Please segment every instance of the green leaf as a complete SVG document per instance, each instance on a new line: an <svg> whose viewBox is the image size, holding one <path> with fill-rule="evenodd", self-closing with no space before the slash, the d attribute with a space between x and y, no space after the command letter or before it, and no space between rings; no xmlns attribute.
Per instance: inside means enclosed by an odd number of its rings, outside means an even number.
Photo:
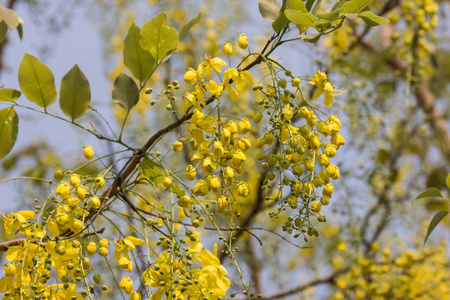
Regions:
<svg viewBox="0 0 450 300"><path fill-rule="evenodd" d="M343 8L338 8L338 9L331 11L328 13L323 14L318 17L321 19L323 19L329 21L334 21L340 18L345 15L345 9Z"/></svg>
<svg viewBox="0 0 450 300"><path fill-rule="evenodd" d="M307 11L310 12L314 3L316 0L309 0L307 1L305 6Z"/></svg>
<svg viewBox="0 0 450 300"><path fill-rule="evenodd" d="M143 49L148 50L157 61L159 61L172 51L176 49L179 43L178 34L175 28L171 27L168 22L167 17L165 12L161 12L161 13L143 25L140 34L140 44Z"/></svg>
<svg viewBox="0 0 450 300"><path fill-rule="evenodd" d="M4 21L1 21L0 24L0 43L3 43L6 38L7 31L8 27Z"/></svg>
<svg viewBox="0 0 450 300"><path fill-rule="evenodd" d="M280 31L284 29L289 21L285 15L286 14L282 14L276 21L272 23L272 28L273 28L275 32L279 33Z"/></svg>
<svg viewBox="0 0 450 300"><path fill-rule="evenodd" d="M121 72L114 82L113 90L112 95L114 101L125 109L129 110L134 107L137 103L139 99L139 91L138 87L132 78L125 74L126 73Z"/></svg>
<svg viewBox="0 0 450 300"><path fill-rule="evenodd" d="M303 35L299 36L299 37L306 42L312 43L316 43L320 38L323 35L320 33L317 33L313 34Z"/></svg>
<svg viewBox="0 0 450 300"><path fill-rule="evenodd" d="M307 8L302 0L289 0L287 3L287 9L299 10L300 11L304 12L308 12Z"/></svg>
<svg viewBox="0 0 450 300"><path fill-rule="evenodd" d="M307 13L295 10L293 10L289 9L285 11L286 16L289 20L298 25L301 25L307 27L313 27L314 29L314 23L318 21L318 18L311 14L312 13Z"/></svg>
<svg viewBox="0 0 450 300"><path fill-rule="evenodd" d="M5 88L1 88L0 91L0 102L3 101L14 101L18 99L21 95L21 92L13 89Z"/></svg>
<svg viewBox="0 0 450 300"><path fill-rule="evenodd" d="M419 199L426 198L434 197L443 198L443 197L438 189L434 188L429 188L417 196L415 199Z"/></svg>
<svg viewBox="0 0 450 300"><path fill-rule="evenodd" d="M0 159L2 159L10 152L14 145L17 139L18 128L18 124L19 120L17 115L13 107L11 107L0 110Z"/></svg>
<svg viewBox="0 0 450 300"><path fill-rule="evenodd" d="M390 22L389 21L389 20L377 15L370 11L363 11L365 12L361 12L359 15L368 26L373 26L384 25Z"/></svg>
<svg viewBox="0 0 450 300"><path fill-rule="evenodd" d="M193 26L194 26L200 21L202 14L202 12L198 12L200 13L194 18L184 25L180 32L179 37L179 41L181 41L185 38L187 34Z"/></svg>
<svg viewBox="0 0 450 300"><path fill-rule="evenodd" d="M88 111L91 98L91 92L89 82L84 74L77 65L74 65L72 69L64 75L61 81L60 96L60 105L62 112L73 120L77 119L83 115Z"/></svg>
<svg viewBox="0 0 450 300"><path fill-rule="evenodd" d="M19 18L15 12L11 9L0 6L0 17L6 24L10 29L11 30L15 29L20 23Z"/></svg>
<svg viewBox="0 0 450 300"><path fill-rule="evenodd" d="M280 14L281 6L276 0L259 0L259 10L263 18L273 23L277 20Z"/></svg>
<svg viewBox="0 0 450 300"><path fill-rule="evenodd" d="M150 76L155 66L155 60L149 51L143 49L139 42L139 38L141 29L133 23L130 27L124 42L124 47L123 51L124 61L125 66L129 69L135 78L142 82Z"/></svg>
<svg viewBox="0 0 450 300"><path fill-rule="evenodd" d="M22 24L19 24L17 28L18 34L21 41L23 37L23 28Z"/></svg>
<svg viewBox="0 0 450 300"><path fill-rule="evenodd" d="M164 179L164 177L161 173L160 166L150 159L146 157L141 161L140 165L143 172L145 176L156 184L157 184L161 183Z"/></svg>
<svg viewBox="0 0 450 300"><path fill-rule="evenodd" d="M426 236L424 240L424 245L425 245L428 238L434 229L449 212L447 211L438 211L440 212L436 213L431 221L429 226L427 230Z"/></svg>
<svg viewBox="0 0 450 300"><path fill-rule="evenodd" d="M23 58L19 67L19 85L24 95L32 102L44 108L49 106L56 101L58 93L54 81L54 77L52 71L44 64L35 57L26 53Z"/></svg>
<svg viewBox="0 0 450 300"><path fill-rule="evenodd" d="M374 1L375 0L351 0L349 1L344 3L342 6L347 14L352 14L356 13L357 14L364 10L370 3Z"/></svg>
<svg viewBox="0 0 450 300"><path fill-rule="evenodd" d="M172 191L180 198L182 198L185 194L184 190L178 185L174 184L172 186Z"/></svg>

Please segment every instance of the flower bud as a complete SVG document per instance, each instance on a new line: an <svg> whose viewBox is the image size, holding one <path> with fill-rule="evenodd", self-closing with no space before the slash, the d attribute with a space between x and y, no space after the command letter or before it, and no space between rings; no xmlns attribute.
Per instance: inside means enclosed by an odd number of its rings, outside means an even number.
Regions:
<svg viewBox="0 0 450 300"><path fill-rule="evenodd" d="M299 87L300 83L300 79L298 77L294 77L291 82L292 86L295 87Z"/></svg>
<svg viewBox="0 0 450 300"><path fill-rule="evenodd" d="M320 212L321 208L321 204L317 201L314 201L311 205L311 209L315 212Z"/></svg>
<svg viewBox="0 0 450 300"><path fill-rule="evenodd" d="M294 195L290 195L289 197L288 195L287 201L288 205L293 209L296 209L297 207L297 197L293 196Z"/></svg>
<svg viewBox="0 0 450 300"><path fill-rule="evenodd" d="M99 254L100 256L105 257L107 256L109 252L108 248L104 247L100 247L98 253L99 251Z"/></svg>
<svg viewBox="0 0 450 300"><path fill-rule="evenodd" d="M70 181L69 181L71 186L75 188L76 188L80 185L81 181L79 175L75 174L72 174L70 177Z"/></svg>
<svg viewBox="0 0 450 300"><path fill-rule="evenodd" d="M246 49L248 45L248 39L245 34L240 34L238 38L238 46L242 49ZM228 54L227 56L229 56Z"/></svg>
<svg viewBox="0 0 450 300"><path fill-rule="evenodd" d="M323 196L330 197L328 198L332 197L332 194L334 190L334 187L332 183L327 183L324 187L323 191L322 192Z"/></svg>
<svg viewBox="0 0 450 300"><path fill-rule="evenodd" d="M237 194L242 197L247 197L249 195L250 191L248 183L246 181L242 181L242 179L237 185Z"/></svg>
<svg viewBox="0 0 450 300"><path fill-rule="evenodd" d="M229 57L231 56L233 52L233 48L232 45L226 42L224 42L224 44L223 51L226 56Z"/></svg>
<svg viewBox="0 0 450 300"><path fill-rule="evenodd" d="M90 201L90 205L93 209L97 209L101 206L101 202L99 198L95 195L91 197Z"/></svg>
<svg viewBox="0 0 450 300"><path fill-rule="evenodd" d="M54 177L56 180L60 180L62 179L64 175L62 171L60 170L56 170L54 173Z"/></svg>
<svg viewBox="0 0 450 300"><path fill-rule="evenodd" d="M208 185L212 191L217 192L219 191L220 187L220 181L217 177L217 176L214 175L212 176L207 177L207 181Z"/></svg>
<svg viewBox="0 0 450 300"><path fill-rule="evenodd" d="M94 154L94 150L92 146L83 146L84 152L84 157L88 160L92 159L92 157L93 157L95 153Z"/></svg>
<svg viewBox="0 0 450 300"><path fill-rule="evenodd" d="M167 177L164 178L163 182L162 182L164 187L168 188L172 185L173 181L172 178L167 176Z"/></svg>
<svg viewBox="0 0 450 300"><path fill-rule="evenodd" d="M219 158L223 156L224 154L224 149L222 143L219 141L215 141L213 145L213 149L212 152L215 158Z"/></svg>
<svg viewBox="0 0 450 300"><path fill-rule="evenodd" d="M209 187L207 183L204 180L200 179L195 185L193 189L192 188L192 193L196 196L204 196L208 194L209 192Z"/></svg>
<svg viewBox="0 0 450 300"><path fill-rule="evenodd" d="M191 85L195 83L197 79L197 72L192 68L188 68L188 70L185 74L183 78L186 83Z"/></svg>
<svg viewBox="0 0 450 300"><path fill-rule="evenodd" d="M184 207L188 207L190 206L192 201L191 202L191 197L187 195L185 195L179 199L177 203L179 205L177 206Z"/></svg>
<svg viewBox="0 0 450 300"><path fill-rule="evenodd" d="M234 170L230 167L226 167L224 171L224 175L226 182L226 183L229 187L233 184L234 176Z"/></svg>
<svg viewBox="0 0 450 300"><path fill-rule="evenodd" d="M95 180L95 186L97 189L101 189L104 186L105 182L104 177L100 174L98 175L97 176Z"/></svg>
<svg viewBox="0 0 450 300"><path fill-rule="evenodd" d="M91 241L91 243L90 241L86 247L86 251L88 255L92 255L96 252L97 248L97 246L95 242Z"/></svg>
<svg viewBox="0 0 450 300"><path fill-rule="evenodd" d="M246 134L247 132L251 131L252 127L251 123L250 122L247 118L243 118L243 119L239 121L238 125L238 129L240 134Z"/></svg>
<svg viewBox="0 0 450 300"><path fill-rule="evenodd" d="M256 112L253 116L252 118L255 123L259 123L262 119L262 114L258 112Z"/></svg>
<svg viewBox="0 0 450 300"><path fill-rule="evenodd" d="M333 164L329 164L326 170L328 176L334 180L337 180L340 176L340 172L338 167Z"/></svg>

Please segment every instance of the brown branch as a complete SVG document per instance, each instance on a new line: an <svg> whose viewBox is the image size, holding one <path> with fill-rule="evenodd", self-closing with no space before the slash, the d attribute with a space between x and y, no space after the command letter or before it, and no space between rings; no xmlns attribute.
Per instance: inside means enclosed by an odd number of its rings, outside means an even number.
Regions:
<svg viewBox="0 0 450 300"><path fill-rule="evenodd" d="M350 269L348 268L345 268L338 270L326 277L320 278L288 290L277 293L271 295L263 296L257 299L265 300L278 299L294 295L299 293L311 287L323 284L333 283L338 276L348 271ZM242 298L238 299L235 300L242 300L247 299L249 298ZM227 300L231 300L235 298L229 298L231 299L227 299Z"/></svg>

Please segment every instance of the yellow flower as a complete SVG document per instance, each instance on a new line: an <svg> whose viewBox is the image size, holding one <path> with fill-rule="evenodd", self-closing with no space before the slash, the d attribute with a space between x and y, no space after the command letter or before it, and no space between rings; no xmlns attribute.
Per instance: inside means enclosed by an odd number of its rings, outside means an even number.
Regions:
<svg viewBox="0 0 450 300"><path fill-rule="evenodd" d="M336 180L340 177L340 173L339 169L336 165L332 164L329 164L326 170L327 175L334 180Z"/></svg>
<svg viewBox="0 0 450 300"><path fill-rule="evenodd" d="M228 92L231 100L234 101L240 100L239 99L239 95L237 91L230 85L229 80L230 79L226 79L228 78L224 79L222 85L221 83L222 89L220 89L224 92Z"/></svg>
<svg viewBox="0 0 450 300"><path fill-rule="evenodd" d="M244 137L238 141L238 148L242 151L244 152L251 148L251 144L250 140L246 137Z"/></svg>
<svg viewBox="0 0 450 300"><path fill-rule="evenodd" d="M163 181L163 183L162 181L164 187L168 188L172 185L173 181L171 177L165 177Z"/></svg>
<svg viewBox="0 0 450 300"><path fill-rule="evenodd" d="M244 118L240 120L238 124L238 129L240 134L245 134L250 131L252 130L252 126L250 122L247 118Z"/></svg>
<svg viewBox="0 0 450 300"><path fill-rule="evenodd" d="M217 166L216 165L210 157L206 157L203 161L202 166L203 173L206 175L210 175L213 174Z"/></svg>
<svg viewBox="0 0 450 300"><path fill-rule="evenodd" d="M214 176L209 176L207 177L207 181L208 185L212 191L217 192L219 191L220 187L220 181L217 176L213 175Z"/></svg>
<svg viewBox="0 0 450 300"><path fill-rule="evenodd" d="M234 178L234 170L230 167L226 167L224 171L224 175L226 182L229 187L232 185Z"/></svg>
<svg viewBox="0 0 450 300"><path fill-rule="evenodd" d="M206 86L208 92L217 97L219 97L221 94L223 90L223 85L218 85L215 81L211 80L210 81Z"/></svg>
<svg viewBox="0 0 450 300"><path fill-rule="evenodd" d="M185 195L179 199L178 202L177 202L180 207L188 207L190 206L192 201L191 202L191 197L187 195Z"/></svg>
<svg viewBox="0 0 450 300"><path fill-rule="evenodd" d="M195 83L197 81L198 75L196 71L192 68L188 68L188 70L185 74L183 78L186 83L191 85Z"/></svg>
<svg viewBox="0 0 450 300"><path fill-rule="evenodd" d="M119 286L119 287L123 289L127 295L130 295L133 291L133 282L129 276L126 276L122 278L120 283Z"/></svg>
<svg viewBox="0 0 450 300"><path fill-rule="evenodd" d="M246 49L248 45L248 39L245 34L240 34L238 38L238 44L241 49Z"/></svg>
<svg viewBox="0 0 450 300"><path fill-rule="evenodd" d="M317 91L316 91L313 96L313 100L317 98L325 92L325 104L326 106L330 106L332 104L334 97L339 95L343 93L343 91L341 90L336 90L334 89L334 85L328 82L326 74L318 70L315 76L311 78L311 80L309 83L318 87ZM338 92L334 95L333 92Z"/></svg>
<svg viewBox="0 0 450 300"><path fill-rule="evenodd" d="M195 185L193 189L192 188L192 193L196 196L204 196L208 194L209 192L209 187L207 183L204 180L200 179Z"/></svg>
<svg viewBox="0 0 450 300"><path fill-rule="evenodd" d="M332 196L333 190L334 192L334 187L332 183L327 183L324 187L324 188L322 192L323 196L325 196L331 198Z"/></svg>
<svg viewBox="0 0 450 300"><path fill-rule="evenodd" d="M223 213L225 209L228 205L228 201L226 197L224 196L220 196L222 197L219 197L217 201L217 205L218 213Z"/></svg>
<svg viewBox="0 0 450 300"><path fill-rule="evenodd" d="M201 75L201 74L205 73L205 78L211 78L212 74L212 69L213 69L218 72L221 72L220 66L226 66L227 64L226 62L221 59L216 57L216 58L211 59L208 55L205 58L199 66L197 70L197 74Z"/></svg>
<svg viewBox="0 0 450 300"><path fill-rule="evenodd" d="M70 185L65 182L66 181L61 181L61 182L57 187L55 191L55 194L59 195L62 199L65 199L69 196L70 192Z"/></svg>
<svg viewBox="0 0 450 300"><path fill-rule="evenodd" d="M336 153L336 146L331 144L328 144L325 148L325 154L329 157L334 157Z"/></svg>
<svg viewBox="0 0 450 300"><path fill-rule="evenodd" d="M293 87L298 87L300 84L300 79L297 77L295 77L293 78L291 83Z"/></svg>
<svg viewBox="0 0 450 300"><path fill-rule="evenodd" d="M212 152L214 156L214 157L219 158L223 156L224 154L224 149L222 143L219 141L215 141L213 145L213 149Z"/></svg>
<svg viewBox="0 0 450 300"><path fill-rule="evenodd" d="M92 157L93 157L95 153L94 154L94 150L92 146L83 146L84 152L84 157L88 160L92 159Z"/></svg>
<svg viewBox="0 0 450 300"><path fill-rule="evenodd" d="M229 57L231 56L233 52L233 48L232 45L226 42L224 42L224 44L223 51L226 56Z"/></svg>
<svg viewBox="0 0 450 300"><path fill-rule="evenodd" d="M190 165L188 165L185 171L186 178L191 181L195 180L196 176L196 171L194 166Z"/></svg>
<svg viewBox="0 0 450 300"><path fill-rule="evenodd" d="M13 276L16 274L16 267L15 265L11 263L7 263L4 268L3 270L6 276L12 277Z"/></svg>
<svg viewBox="0 0 450 300"><path fill-rule="evenodd" d="M79 175L75 174L72 174L70 177L70 185L75 188L76 188L80 185L81 181Z"/></svg>
<svg viewBox="0 0 450 300"><path fill-rule="evenodd" d="M5 232L9 235L12 231L13 226L16 230L21 230L21 224L27 223L28 219L33 219L35 216L35 212L31 211L20 211L16 213L15 214L11 212L6 217L6 215L2 213L3 221L4 219L4 224Z"/></svg>
<svg viewBox="0 0 450 300"><path fill-rule="evenodd" d="M78 199L83 200L86 198L86 188L83 186L78 186L77 191L76 189L76 194Z"/></svg>
<svg viewBox="0 0 450 300"><path fill-rule="evenodd" d="M210 252L204 249L201 254L201 261L202 269L196 269L192 271L195 277L199 283L199 288L203 291L208 291L216 297L220 297L225 298L226 292L230 286L230 280L227 278L228 276L227 270L220 264L220 260Z"/></svg>
<svg viewBox="0 0 450 300"><path fill-rule="evenodd" d="M253 85L253 80L252 76L249 71L242 71L238 69L234 68L228 68L224 73L224 77L227 78L231 79L234 81L235 85L238 90L242 90L245 86L246 85Z"/></svg>
<svg viewBox="0 0 450 300"><path fill-rule="evenodd" d="M179 141L177 141L172 144L174 151L178 151L176 152L182 151L183 148L183 144Z"/></svg>
<svg viewBox="0 0 450 300"><path fill-rule="evenodd" d="M336 150L337 149L341 148L339 147L345 145L345 141L341 134L337 133L338 134L333 135L331 139L331 144L335 145L336 146Z"/></svg>
<svg viewBox="0 0 450 300"><path fill-rule="evenodd" d="M129 270L127 271L131 272L133 268L133 265L131 261L128 257L124 256L123 256L119 259L118 263L119 267L124 270Z"/></svg>
<svg viewBox="0 0 450 300"><path fill-rule="evenodd" d="M248 183L246 181L242 181L242 179L237 185L237 194L242 197L247 197L249 195L250 191L250 189Z"/></svg>
<svg viewBox="0 0 450 300"><path fill-rule="evenodd" d="M95 195L91 197L90 201L90 205L93 209L97 209L101 206L101 202L99 198Z"/></svg>
<svg viewBox="0 0 450 300"><path fill-rule="evenodd" d="M124 239L120 238L116 243L115 241L115 247L114 258L116 261L120 258L122 254L127 257L129 257L129 250L133 251L136 250L136 245L144 245L145 241L142 240L132 236L129 236Z"/></svg>
<svg viewBox="0 0 450 300"><path fill-rule="evenodd" d="M333 102L335 96L338 96L342 94L344 92L341 90L335 90L333 85L328 82L327 82L323 88L323 89L325 93L325 104L326 106L330 106ZM334 94L333 93L333 92L338 92Z"/></svg>
<svg viewBox="0 0 450 300"><path fill-rule="evenodd" d="M321 208L321 204L317 201L314 201L311 205L311 209L316 212L320 212Z"/></svg>
<svg viewBox="0 0 450 300"><path fill-rule="evenodd" d="M141 300L142 298L141 294L137 292L132 292L130 295L130 296L129 300Z"/></svg>
<svg viewBox="0 0 450 300"><path fill-rule="evenodd" d="M101 189L104 186L105 182L104 177L100 174L98 175L97 176L95 180L95 186L97 189Z"/></svg>

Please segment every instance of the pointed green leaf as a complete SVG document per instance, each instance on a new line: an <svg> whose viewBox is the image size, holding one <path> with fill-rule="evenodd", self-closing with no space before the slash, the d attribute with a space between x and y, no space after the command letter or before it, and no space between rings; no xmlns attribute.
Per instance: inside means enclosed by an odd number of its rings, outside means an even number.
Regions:
<svg viewBox="0 0 450 300"><path fill-rule="evenodd" d="M321 19L323 19L329 21L334 21L340 18L345 15L345 9L343 8L338 8L338 9L331 11L328 13L323 14L318 17Z"/></svg>
<svg viewBox="0 0 450 300"><path fill-rule="evenodd" d="M314 3L316 0L308 0L305 5L306 8L308 12L310 12Z"/></svg>
<svg viewBox="0 0 450 300"><path fill-rule="evenodd" d="M139 37L141 29L133 23L130 27L124 42L124 48L123 53L125 66L130 70L135 78L142 82L148 78L153 70L155 66L155 60L149 51L143 49L140 44Z"/></svg>
<svg viewBox="0 0 450 300"><path fill-rule="evenodd" d="M0 110L0 159L2 159L10 152L14 145L17 139L18 128L18 124L19 120L17 115L13 107L11 107Z"/></svg>
<svg viewBox="0 0 450 300"><path fill-rule="evenodd" d="M359 15L368 26L373 26L384 25L390 22L389 21L389 20L377 15L370 11L363 11L365 12L361 12Z"/></svg>
<svg viewBox="0 0 450 300"><path fill-rule="evenodd" d="M285 11L286 16L289 20L298 25L301 25L307 27L313 27L314 29L314 23L318 21L318 20L319 19L310 13L301 12L301 11L289 9Z"/></svg>
<svg viewBox="0 0 450 300"><path fill-rule="evenodd" d="M73 120L77 119L83 115L89 110L89 106L91 99L91 93L90 86L88 80L84 74L77 65L75 65L69 72L65 74L61 81L60 98L60 105L62 112Z"/></svg>
<svg viewBox="0 0 450 300"><path fill-rule="evenodd" d="M443 197L438 189L434 188L429 188L417 196L415 199L427 198L434 197L443 198Z"/></svg>
<svg viewBox="0 0 450 300"><path fill-rule="evenodd" d="M52 71L44 64L35 57L26 53L21 62L19 69L19 85L24 95L32 102L44 108L49 106L55 102L58 93L54 81L54 77Z"/></svg>
<svg viewBox="0 0 450 300"><path fill-rule="evenodd" d="M202 15L202 12L198 12L200 13L194 18L184 25L180 32L179 37L179 41L183 40L192 27L196 25L200 20Z"/></svg>
<svg viewBox="0 0 450 300"><path fill-rule="evenodd" d="M160 166L150 159L146 157L141 161L140 165L143 172L145 176L156 184L157 184L161 183L164 179L164 177L161 173Z"/></svg>
<svg viewBox="0 0 450 300"><path fill-rule="evenodd" d="M124 108L124 109L129 110L134 107L137 103L139 99L139 91L138 87L132 78L122 72L116 79L114 83L112 95L114 101Z"/></svg>
<svg viewBox="0 0 450 300"><path fill-rule="evenodd" d="M0 16L3 21L7 24L10 29L11 30L15 29L20 23L19 18L15 12L11 9L0 6Z"/></svg>
<svg viewBox="0 0 450 300"><path fill-rule="evenodd" d="M18 34L21 41L23 37L23 28L22 24L19 24L17 28Z"/></svg>
<svg viewBox="0 0 450 300"><path fill-rule="evenodd" d="M0 102L3 101L14 101L18 99L21 95L21 92L13 89L5 88L1 88L0 91Z"/></svg>
<svg viewBox="0 0 450 300"><path fill-rule="evenodd" d="M356 13L357 14L363 11L370 3L374 1L375 0L351 0L349 1L344 3L342 6L347 14L352 14Z"/></svg>
<svg viewBox="0 0 450 300"><path fill-rule="evenodd" d="M449 212L445 211L438 211L440 212L436 213L431 221L427 230L426 236L424 240L424 245L425 245L428 238L434 229Z"/></svg>
<svg viewBox="0 0 450 300"><path fill-rule="evenodd" d="M278 0L259 0L259 10L263 18L273 23L277 20L280 14L281 6L277 1Z"/></svg>
<svg viewBox="0 0 450 300"><path fill-rule="evenodd" d="M8 27L4 21L1 21L0 24L0 43L3 43L6 38L7 31Z"/></svg>
<svg viewBox="0 0 450 300"><path fill-rule="evenodd" d="M143 49L148 50L158 62L171 52L177 48L179 41L177 32L175 28L171 27L168 22L167 17L165 12L161 12L161 13L143 25L143 26L140 32L140 44Z"/></svg>
<svg viewBox="0 0 450 300"><path fill-rule="evenodd" d="M280 31L284 29L289 21L285 15L284 12L276 21L272 23L272 28L273 28L275 32L279 33Z"/></svg>
<svg viewBox="0 0 450 300"><path fill-rule="evenodd" d="M176 196L177 195L180 198L182 198L185 194L184 190L178 185L174 184L172 186L172 190Z"/></svg>

